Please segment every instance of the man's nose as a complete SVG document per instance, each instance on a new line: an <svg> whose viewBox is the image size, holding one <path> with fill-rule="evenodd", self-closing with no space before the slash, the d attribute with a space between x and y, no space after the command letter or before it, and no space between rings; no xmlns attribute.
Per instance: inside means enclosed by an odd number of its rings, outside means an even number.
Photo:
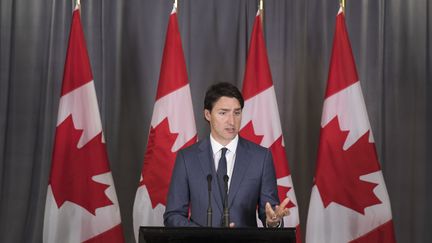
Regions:
<svg viewBox="0 0 432 243"><path fill-rule="evenodd" d="M228 121L229 125L234 125L234 114L232 113L231 112L228 116Z"/></svg>

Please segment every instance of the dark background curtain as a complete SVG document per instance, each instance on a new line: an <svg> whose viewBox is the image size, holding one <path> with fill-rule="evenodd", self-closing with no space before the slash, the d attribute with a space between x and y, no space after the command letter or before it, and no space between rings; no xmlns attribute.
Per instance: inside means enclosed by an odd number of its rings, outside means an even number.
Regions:
<svg viewBox="0 0 432 243"><path fill-rule="evenodd" d="M346 21L385 180L390 197L398 242L432 242L431 219L432 151L432 120L432 8L429 0L347 0ZM70 25L72 6L71 1L13 0L1 0L0 6L0 242L41 242L45 201L62 76ZM155 96L168 17L172 7L172 1L162 0L82 0L82 19L94 77L111 166L121 209L123 225L127 242L133 242L132 223L132 207L141 169ZM308 206L314 172L321 114L338 3L338 0L265 0L265 35L290 166L300 210L302 228L305 232ZM241 87L252 25L257 8L257 0L179 0L179 22L192 94L199 138L206 136L209 130L202 116L204 92L209 85L218 81L232 82Z"/></svg>

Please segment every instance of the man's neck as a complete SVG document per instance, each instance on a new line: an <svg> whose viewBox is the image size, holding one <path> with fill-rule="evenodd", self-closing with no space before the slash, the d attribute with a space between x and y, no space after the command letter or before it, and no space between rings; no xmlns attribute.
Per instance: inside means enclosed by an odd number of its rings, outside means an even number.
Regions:
<svg viewBox="0 0 432 243"><path fill-rule="evenodd" d="M213 149L218 148L227 147L230 151L234 151L236 150L239 139L239 135L235 135L237 136L232 139L232 140L225 144L223 144L216 140L212 134L210 134L210 141ZM215 150L214 152L216 152Z"/></svg>

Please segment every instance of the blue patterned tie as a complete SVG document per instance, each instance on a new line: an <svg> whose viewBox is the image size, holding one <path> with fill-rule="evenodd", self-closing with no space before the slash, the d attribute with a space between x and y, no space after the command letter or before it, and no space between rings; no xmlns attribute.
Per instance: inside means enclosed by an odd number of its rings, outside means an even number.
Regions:
<svg viewBox="0 0 432 243"><path fill-rule="evenodd" d="M217 173L221 191L223 196L224 189L225 190L223 178L226 174L227 176L227 166L226 153L228 149L224 147L221 150L221 155L218 166Z"/></svg>

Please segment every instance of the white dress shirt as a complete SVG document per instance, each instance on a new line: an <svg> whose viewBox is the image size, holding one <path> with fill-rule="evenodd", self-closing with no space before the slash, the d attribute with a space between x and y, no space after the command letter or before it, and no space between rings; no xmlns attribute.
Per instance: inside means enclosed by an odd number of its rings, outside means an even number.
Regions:
<svg viewBox="0 0 432 243"><path fill-rule="evenodd" d="M228 188L229 188L233 171L234 165L235 163L236 151L239 139L238 135L229 143L225 146L224 146L219 143L213 138L211 134L210 135L210 142L211 144L213 157L216 171L217 171L218 166L221 155L221 149L225 147L226 148L227 148L226 154L227 166L227 174L229 177L228 184Z"/></svg>

